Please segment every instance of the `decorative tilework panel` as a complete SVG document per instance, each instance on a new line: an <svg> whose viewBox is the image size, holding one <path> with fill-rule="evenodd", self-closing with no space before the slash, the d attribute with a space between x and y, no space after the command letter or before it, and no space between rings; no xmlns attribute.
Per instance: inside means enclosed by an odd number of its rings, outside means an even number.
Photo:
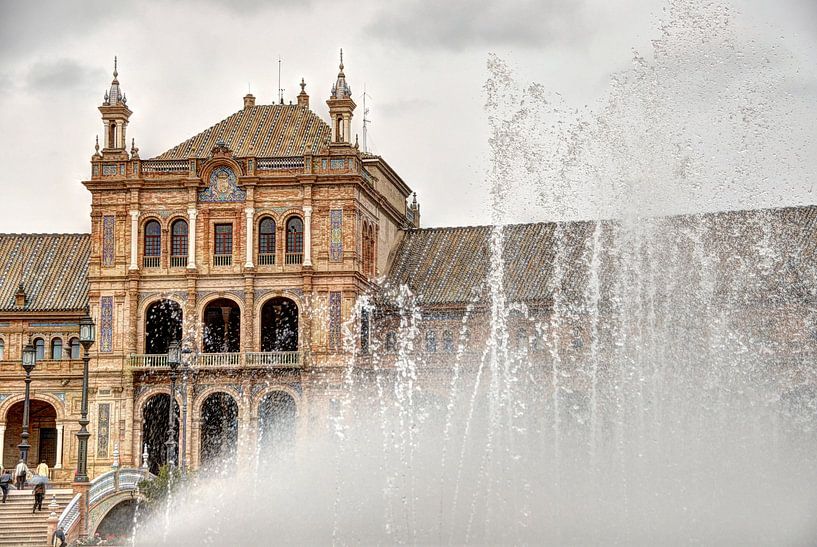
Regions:
<svg viewBox="0 0 817 547"><path fill-rule="evenodd" d="M100 171L99 170L99 165L93 165L92 170L92 176L99 176Z"/></svg>
<svg viewBox="0 0 817 547"><path fill-rule="evenodd" d="M98 405L98 433L97 437L98 441L97 452L97 457L108 458L109 435L110 425L110 403L102 403Z"/></svg>
<svg viewBox="0 0 817 547"><path fill-rule="evenodd" d="M330 350L336 351L341 349L341 320L341 303L342 292L329 292L329 344Z"/></svg>
<svg viewBox="0 0 817 547"><path fill-rule="evenodd" d="M102 172L103 176L112 176L117 174L117 167L114 163L113 165L103 165Z"/></svg>
<svg viewBox="0 0 817 547"><path fill-rule="evenodd" d="M238 187L236 176L232 169L226 166L221 166L214 169L210 175L208 188L199 192L199 201L204 202L243 202L246 198L246 192Z"/></svg>
<svg viewBox="0 0 817 547"><path fill-rule="evenodd" d="M113 349L113 296L104 296L100 298L100 352L110 353Z"/></svg>
<svg viewBox="0 0 817 547"><path fill-rule="evenodd" d="M342 227L343 217L343 213L342 209L330 209L330 261L335 262L340 262L343 257L343 232Z"/></svg>
<svg viewBox="0 0 817 547"><path fill-rule="evenodd" d="M102 266L113 266L115 262L115 216L111 215L104 215L102 218Z"/></svg>
<svg viewBox="0 0 817 547"><path fill-rule="evenodd" d="M334 159L330 160L330 168L334 170L339 169L344 169L345 167L345 159Z"/></svg>
<svg viewBox="0 0 817 547"><path fill-rule="evenodd" d="M125 164L120 164L119 167L119 174L121 175L125 175Z"/></svg>
<svg viewBox="0 0 817 547"><path fill-rule="evenodd" d="M321 166L322 170L326 170L327 168L327 161L326 159L322 159L321 162Z"/></svg>

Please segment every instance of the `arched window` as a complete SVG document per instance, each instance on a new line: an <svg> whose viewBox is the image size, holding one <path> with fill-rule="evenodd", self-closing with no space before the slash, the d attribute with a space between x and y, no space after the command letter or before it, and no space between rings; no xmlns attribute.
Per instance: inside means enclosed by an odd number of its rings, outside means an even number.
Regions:
<svg viewBox="0 0 817 547"><path fill-rule="evenodd" d="M54 338L51 342L51 359L62 359L63 356L62 353L63 346L61 338Z"/></svg>
<svg viewBox="0 0 817 547"><path fill-rule="evenodd" d="M286 249L285 264L301 264L303 260L303 221L298 217L293 216L288 219L286 225Z"/></svg>
<svg viewBox="0 0 817 547"><path fill-rule="evenodd" d="M425 344L426 342L426 352L431 353L435 353L437 350L437 342L436 331L430 330L426 332Z"/></svg>
<svg viewBox="0 0 817 547"><path fill-rule="evenodd" d="M70 359L80 359L80 343L78 338L71 338L69 342L70 352Z"/></svg>
<svg viewBox="0 0 817 547"><path fill-rule="evenodd" d="M0 339L0 360L4 360L5 358L5 344L3 339Z"/></svg>
<svg viewBox="0 0 817 547"><path fill-rule="evenodd" d="M154 268L159 267L161 254L161 227L158 221L152 220L145 224L144 233L144 267L148 268L152 267Z"/></svg>
<svg viewBox="0 0 817 547"><path fill-rule="evenodd" d="M442 335L443 343L443 351L450 353L454 352L454 340L453 335L451 331L445 330Z"/></svg>
<svg viewBox="0 0 817 547"><path fill-rule="evenodd" d="M258 246L258 263L261 265L270 265L275 264L275 231L276 227L273 218L266 217L261 220L259 227Z"/></svg>
<svg viewBox="0 0 817 547"><path fill-rule="evenodd" d="M33 342L35 348L36 356L36 360L43 360L45 357L45 346L43 338L36 338Z"/></svg>
<svg viewBox="0 0 817 547"><path fill-rule="evenodd" d="M115 148L116 136L116 126L115 122L111 122L109 126L108 143L108 148Z"/></svg>
<svg viewBox="0 0 817 547"><path fill-rule="evenodd" d="M392 331L386 332L385 344L385 348L387 352L395 352L397 348L397 340L396 333Z"/></svg>
<svg viewBox="0 0 817 547"><path fill-rule="evenodd" d="M186 221L182 219L178 219L171 224L171 267L183 267L187 265L188 245L188 225Z"/></svg>
<svg viewBox="0 0 817 547"><path fill-rule="evenodd" d="M369 254L368 235L368 225L365 221L362 228L362 269L364 274L368 274L369 268L369 259L368 252Z"/></svg>
<svg viewBox="0 0 817 547"><path fill-rule="evenodd" d="M371 225L369 225L369 232L368 236L369 244L369 275L374 277L376 273L375 262L375 246L374 227Z"/></svg>

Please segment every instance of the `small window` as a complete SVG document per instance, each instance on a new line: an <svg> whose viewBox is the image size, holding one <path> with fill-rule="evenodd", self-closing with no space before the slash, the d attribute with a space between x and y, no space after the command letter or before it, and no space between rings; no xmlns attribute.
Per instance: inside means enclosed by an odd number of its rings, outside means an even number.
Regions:
<svg viewBox="0 0 817 547"><path fill-rule="evenodd" d="M161 256L161 226L157 221L151 220L145 225L144 246L144 255L147 257L157 257Z"/></svg>
<svg viewBox="0 0 817 547"><path fill-rule="evenodd" d="M270 265L275 263L275 221L271 218L267 217L262 219L259 226L258 247L258 261L260 265Z"/></svg>
<svg viewBox="0 0 817 547"><path fill-rule="evenodd" d="M365 353L369 351L370 316L369 311L364 309L361 313L361 324L360 339L361 351Z"/></svg>
<svg viewBox="0 0 817 547"><path fill-rule="evenodd" d="M303 260L303 233L304 229L302 220L298 217L292 217L287 220L286 227L286 264L301 264Z"/></svg>
<svg viewBox="0 0 817 547"><path fill-rule="evenodd" d="M425 344L426 346L426 352L431 353L435 353L437 350L437 342L436 331L427 331L426 334Z"/></svg>
<svg viewBox="0 0 817 547"><path fill-rule="evenodd" d="M442 335L443 339L443 349L445 352L452 353L454 352L454 340L453 335L451 331L445 330Z"/></svg>
<svg viewBox="0 0 817 547"><path fill-rule="evenodd" d="M185 262L188 254L188 225L186 221L182 219L180 219L173 222L171 226L171 258L183 258ZM178 260L171 264L173 266L185 266L186 264L178 264Z"/></svg>
<svg viewBox="0 0 817 547"><path fill-rule="evenodd" d="M45 346L43 338L36 338L33 343L34 343L36 359L41 360L45 359Z"/></svg>
<svg viewBox="0 0 817 547"><path fill-rule="evenodd" d="M387 352L395 352L397 345L397 340L396 333L392 331L386 333L385 344L385 348Z"/></svg>
<svg viewBox="0 0 817 547"><path fill-rule="evenodd" d="M62 340L59 338L54 338L51 343L51 358L56 360L58 359L62 359L63 355L62 350L63 349Z"/></svg>
<svg viewBox="0 0 817 547"><path fill-rule="evenodd" d="M5 358L5 343L3 339L0 339L0 360L4 360Z"/></svg>
<svg viewBox="0 0 817 547"><path fill-rule="evenodd" d="M78 338L71 338L69 342L70 350L70 359L80 359L80 343Z"/></svg>
<svg viewBox="0 0 817 547"><path fill-rule="evenodd" d="M233 228L232 224L216 224L214 228L214 265L219 266L226 266L231 265L232 261L233 243Z"/></svg>

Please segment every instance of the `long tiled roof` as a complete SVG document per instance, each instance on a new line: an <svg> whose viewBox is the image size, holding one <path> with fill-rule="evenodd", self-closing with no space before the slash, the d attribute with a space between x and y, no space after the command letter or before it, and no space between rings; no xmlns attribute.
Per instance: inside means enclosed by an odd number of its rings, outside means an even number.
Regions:
<svg viewBox="0 0 817 547"><path fill-rule="evenodd" d="M220 122L154 158L158 160L176 160L192 158L207 158L219 140L223 140L236 156L276 157L297 156L307 153L317 153L324 144L329 141L331 131L328 125L310 109L297 105L255 105L238 111Z"/></svg>
<svg viewBox="0 0 817 547"><path fill-rule="evenodd" d="M595 281L601 306L623 296L621 292L636 276L658 288L654 298L663 298L672 283L710 283L712 298L748 303L759 300L817 299L817 206L674 216L641 221L634 230L617 221L545 223L510 225L503 228L503 285L509 302L550 303L558 292L569 305L579 306L589 298ZM491 226L421 229L408 231L395 252L385 283L386 289L406 284L424 305L441 306L467 304L486 294L491 266Z"/></svg>
<svg viewBox="0 0 817 547"><path fill-rule="evenodd" d="M0 311L59 311L84 309L87 303L88 284L87 279L90 239L89 234L0 234L0 254L2 258L0 274ZM18 308L15 304L15 296L21 283L28 301L24 308Z"/></svg>

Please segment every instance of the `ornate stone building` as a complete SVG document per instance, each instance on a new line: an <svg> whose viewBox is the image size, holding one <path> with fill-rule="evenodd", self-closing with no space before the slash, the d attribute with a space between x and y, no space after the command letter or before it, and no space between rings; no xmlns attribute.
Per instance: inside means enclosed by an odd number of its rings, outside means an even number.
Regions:
<svg viewBox="0 0 817 547"><path fill-rule="evenodd" d="M40 358L32 380L32 462L43 457L56 471L56 479L68 482L75 468L82 367L77 343L78 323L87 305L98 329L91 356L89 473L94 476L110 469L116 449L122 466L140 466L144 450L152 469L164 462L170 404L167 353L171 341L178 340L187 351L176 395L180 460L194 467L228 454L251 457L260 436L282 439L327 426L350 363L364 376L374 368L389 371L408 349L423 356L419 381L433 395L455 359L470 367L485 357L483 341L489 335L496 288L509 313L503 320L504 351L513 357L538 361L544 382L556 360L568 372L553 389L580 395L589 381L578 366L597 347L611 347L628 325L603 330L604 317L627 317L628 294L614 282L616 269L630 260L634 272L641 267L611 222L542 223L505 228L500 262L492 260L491 227L419 229L419 208L410 188L383 158L360 151L350 129L355 106L342 64L327 101L329 124L312 109L303 80L296 104L258 104L248 93L239 111L156 157L143 160L127 131L131 112L116 73L99 109L105 133L91 160L90 178L83 183L92 194L91 235L0 235L0 430L5 468L16 461L23 387L20 350L31 340ZM676 217L655 234L673 234L664 244L682 274L706 287L707 302L691 302L686 293L657 291L649 304L669 311L683 305L684 320L695 307L710 314L713 302L727 303L736 330L754 333L752 352L775 346L784 368L781 390L814 382L801 365L817 354L814 303L817 207ZM696 267L705 263L714 280L701 280ZM374 309L359 308L361 295L372 296ZM773 242L780 260L769 262L766 250Z"/></svg>

